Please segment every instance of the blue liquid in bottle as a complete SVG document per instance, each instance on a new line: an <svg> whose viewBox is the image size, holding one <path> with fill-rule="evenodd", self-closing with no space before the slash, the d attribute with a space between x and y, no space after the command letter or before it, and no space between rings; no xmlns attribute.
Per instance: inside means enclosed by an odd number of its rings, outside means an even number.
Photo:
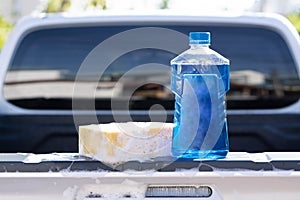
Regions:
<svg viewBox="0 0 300 200"><path fill-rule="evenodd" d="M209 48L210 42L210 33L206 32L194 32L190 34L190 44L191 48L179 55L171 61L172 69L172 81L171 86L172 90L175 94L175 104L174 119L175 127L173 132L172 147L173 156L188 159L202 158L209 159L225 158L229 150L228 137L228 133L226 117L226 108L225 95L229 88L229 60L225 58L216 52Z"/></svg>

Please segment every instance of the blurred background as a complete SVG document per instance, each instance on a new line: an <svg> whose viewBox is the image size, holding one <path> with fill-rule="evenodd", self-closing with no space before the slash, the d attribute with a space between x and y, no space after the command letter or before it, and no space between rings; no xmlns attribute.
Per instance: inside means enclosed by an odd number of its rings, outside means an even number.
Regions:
<svg viewBox="0 0 300 200"><path fill-rule="evenodd" d="M0 0L0 49L1 49L14 25L23 17L27 15L32 15L42 13L48 13L63 12L80 14L78 13L99 13L105 10L119 11L124 10L136 10L140 11L145 10L154 10L165 9L174 10L174 12L178 12L182 11L187 12L189 11L203 13L211 13L223 11L224 12L236 13L247 12L271 12L278 13L287 17L292 22L300 33L300 0L221 0L223 1L215 0L137 0L57 0Z"/></svg>

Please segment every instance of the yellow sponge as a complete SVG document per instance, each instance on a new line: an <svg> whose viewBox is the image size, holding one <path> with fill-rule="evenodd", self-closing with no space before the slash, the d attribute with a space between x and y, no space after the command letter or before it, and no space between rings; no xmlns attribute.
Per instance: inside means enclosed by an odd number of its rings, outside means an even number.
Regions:
<svg viewBox="0 0 300 200"><path fill-rule="evenodd" d="M117 164L132 160L145 161L156 157L171 156L171 149L172 135L174 124L170 123L154 122L129 122L125 123L115 123L80 126L79 129L79 153L82 155L88 156L106 163Z"/></svg>

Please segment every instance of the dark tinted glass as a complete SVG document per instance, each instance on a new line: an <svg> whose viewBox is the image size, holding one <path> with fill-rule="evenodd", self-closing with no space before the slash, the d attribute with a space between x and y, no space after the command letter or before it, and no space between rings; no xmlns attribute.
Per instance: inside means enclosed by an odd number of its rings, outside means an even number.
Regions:
<svg viewBox="0 0 300 200"><path fill-rule="evenodd" d="M142 26L107 26L105 27L77 27L48 29L35 31L27 35L21 42L11 62L5 82L4 95L7 100L20 107L38 109L72 109L72 96L74 80L79 67L91 50L104 40L120 32ZM231 62L231 88L227 96L228 109L259 109L284 107L297 101L300 96L300 83L295 63L288 47L282 37L274 31L256 27L247 27L201 26L176 26L163 26L186 34L192 31L210 31L212 35L212 44L211 48L228 58ZM95 104L96 108L102 110L111 109L111 98L116 102L117 108L122 109L124 97L130 96L130 109L148 109L155 104L160 104L169 110L173 109L173 94L167 89L170 82L170 71L150 67L146 70L139 70L127 77L121 86L117 84L122 78L125 73L140 65L152 63L158 63L164 65L169 65L169 61L177 55L166 51L157 49L145 48L129 52L116 59L107 69L99 81L93 72L87 74L81 81L83 88L98 82ZM85 104L90 97L83 94L77 96L77 100L82 102L82 109L86 109ZM102 63L95 63L96 67ZM169 37L167 34L160 37Z"/></svg>

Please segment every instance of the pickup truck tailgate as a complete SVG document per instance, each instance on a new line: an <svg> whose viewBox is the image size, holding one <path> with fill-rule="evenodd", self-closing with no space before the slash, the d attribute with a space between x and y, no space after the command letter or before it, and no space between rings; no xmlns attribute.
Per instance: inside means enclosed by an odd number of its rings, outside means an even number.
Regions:
<svg viewBox="0 0 300 200"><path fill-rule="evenodd" d="M0 199L31 199L68 199L73 200L104 199L216 199L299 199L300 193L300 153L261 153L251 154L247 153L231 152L226 159L214 160L177 161L171 162L156 160L142 163L133 161L115 166L110 166L95 160L74 154L0 154Z"/></svg>

